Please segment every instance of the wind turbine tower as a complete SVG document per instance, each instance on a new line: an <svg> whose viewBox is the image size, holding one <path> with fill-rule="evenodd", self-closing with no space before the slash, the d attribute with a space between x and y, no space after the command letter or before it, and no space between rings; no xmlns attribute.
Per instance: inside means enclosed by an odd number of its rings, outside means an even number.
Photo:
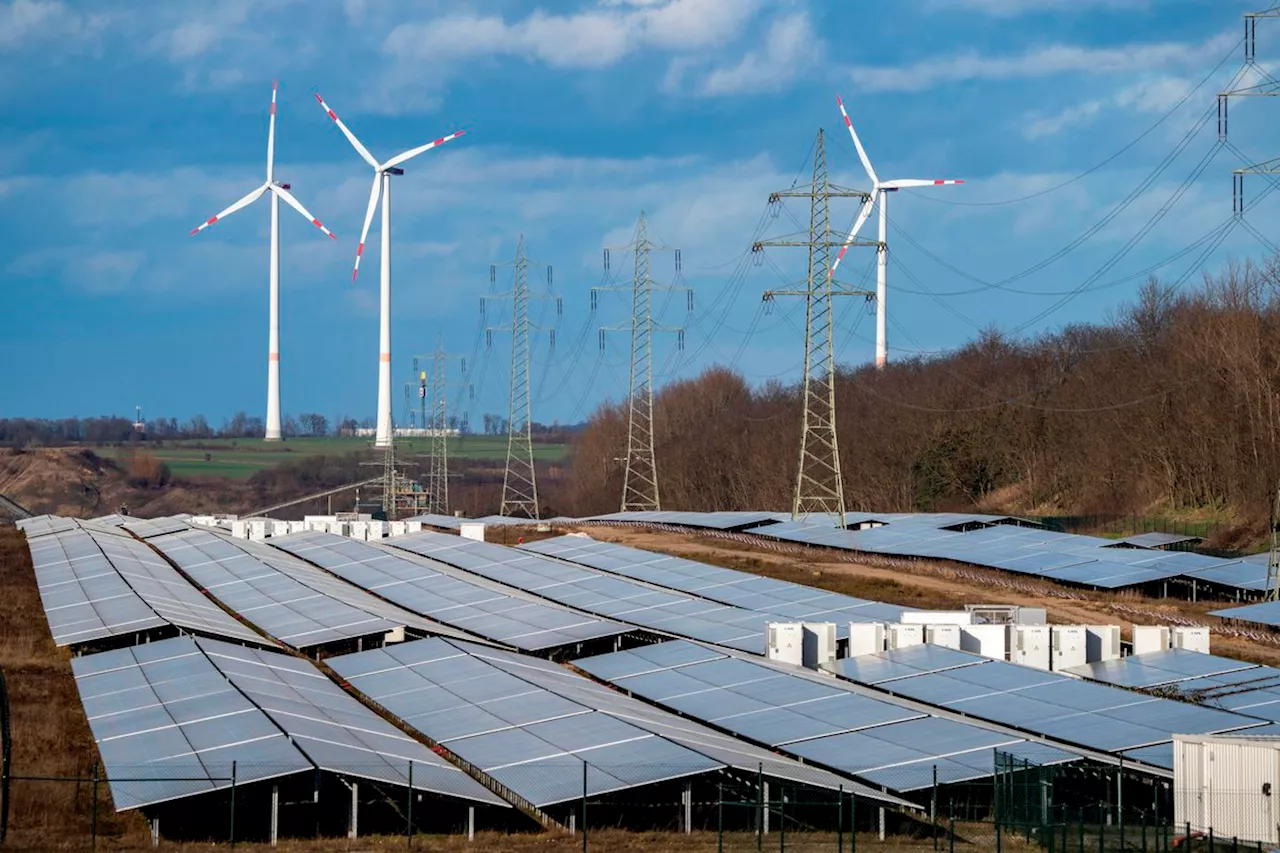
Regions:
<svg viewBox="0 0 1280 853"><path fill-rule="evenodd" d="M393 175L404 175L404 170L400 166L418 155L463 135L466 131L459 131L398 154L380 164L338 117L317 92L317 100L360 156L374 171L372 187L353 269L352 284L356 281L361 258L375 210L381 196L380 314L379 371L377 405L376 447L387 447L392 441L392 394L390 328L390 179Z"/></svg>
<svg viewBox="0 0 1280 853"><path fill-rule="evenodd" d="M844 123L852 138L863 166L872 183L872 200L878 205L879 225L879 243L877 253L876 328L876 346L875 363L878 368L883 368L887 360L886 320L887 270L888 257L887 238L887 204L888 194L906 188L963 184L964 180L940 179L897 179L880 181L853 127L841 98L837 95L837 100ZM844 253L843 247L832 267L833 274ZM861 226L860 222L849 237L851 241Z"/></svg>
<svg viewBox="0 0 1280 853"><path fill-rule="evenodd" d="M279 296L279 201L283 200L329 237L336 240L335 235L308 211L290 192L290 185L277 182L274 177L274 147L278 84L273 82L268 134L265 183L189 232L194 235L255 201L265 193L270 193L269 326L267 412L265 430L265 441L282 441L280 397Z"/></svg>

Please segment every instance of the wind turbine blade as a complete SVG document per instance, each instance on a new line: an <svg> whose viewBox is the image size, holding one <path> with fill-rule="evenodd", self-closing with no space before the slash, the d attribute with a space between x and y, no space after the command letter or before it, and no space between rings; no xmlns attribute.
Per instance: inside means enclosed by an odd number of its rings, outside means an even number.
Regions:
<svg viewBox="0 0 1280 853"><path fill-rule="evenodd" d="M352 284L355 284L363 251L379 199L383 172L375 172L368 205L358 246L352 278Z"/></svg>
<svg viewBox="0 0 1280 853"><path fill-rule="evenodd" d="M269 129L267 151L267 168L266 181L270 185L273 181L274 141L277 106L277 95L278 81L273 81L272 97L270 109Z"/></svg>
<svg viewBox="0 0 1280 853"><path fill-rule="evenodd" d="M856 237L861 228L870 216L878 194L872 193L864 202L857 218L844 243L831 267L830 276L833 277L849 246Z"/></svg>
<svg viewBox="0 0 1280 853"><path fill-rule="evenodd" d="M424 152L466 134L466 131L459 131L445 137L439 138L427 144L401 153L392 158L380 167L382 169L390 169L413 158Z"/></svg>
<svg viewBox="0 0 1280 853"><path fill-rule="evenodd" d="M310 221L316 227L332 239L337 240L336 236L316 218L287 190L277 184L270 185L271 191L275 192L279 197Z"/></svg>
<svg viewBox="0 0 1280 853"><path fill-rule="evenodd" d="M341 131L364 160L375 169L379 168L377 163L370 153L339 118L318 93L315 94L316 98L328 115L337 125Z"/></svg>
<svg viewBox="0 0 1280 853"><path fill-rule="evenodd" d="M857 134L853 127L842 100L837 94L838 105L845 124L849 131L863 165L873 185L873 189L879 186L878 179L867 154Z"/></svg>
<svg viewBox="0 0 1280 853"><path fill-rule="evenodd" d="M255 201L267 191L269 185L264 184L249 193L228 207L190 231L191 236L207 228L215 223Z"/></svg>
<svg viewBox="0 0 1280 853"><path fill-rule="evenodd" d="M886 189L897 189L904 188L963 184L965 180L941 180L919 179L895 179L880 184L880 187Z"/></svg>

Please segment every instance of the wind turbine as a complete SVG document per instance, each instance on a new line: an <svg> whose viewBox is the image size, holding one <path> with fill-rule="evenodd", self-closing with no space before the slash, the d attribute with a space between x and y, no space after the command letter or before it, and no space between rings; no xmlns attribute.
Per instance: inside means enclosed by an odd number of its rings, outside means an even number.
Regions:
<svg viewBox="0 0 1280 853"><path fill-rule="evenodd" d="M317 219L289 192L290 185L276 182L274 178L274 142L278 83L273 80L273 86L268 135L265 183L189 232L194 235L253 202L267 192L271 193L270 221L269 304L269 335L267 411L265 441L281 441L282 437L279 386L279 200L283 200L329 237L336 240L336 236Z"/></svg>
<svg viewBox="0 0 1280 853"><path fill-rule="evenodd" d="M317 92L317 100L364 161L375 170L369 201L353 268L352 283L355 283L365 243L381 192L381 237L380 270L381 288L379 370L376 447L386 447L391 443L392 425L390 330L390 177L405 173L399 166L422 153L463 135L466 131L459 131L426 144L403 152L380 164L337 116Z"/></svg>
<svg viewBox="0 0 1280 853"><path fill-rule="evenodd" d="M852 138L862 163L872 183L872 193L865 202L845 243L832 266L831 273L832 277L848 247L870 214L872 205L879 203L879 232L877 256L877 289L876 294L877 316L876 345L876 366L882 369L887 360L886 323L887 250L887 194L906 188L964 184L964 180L934 179L899 179L880 181L853 127L841 98L837 94L837 101L845 124Z"/></svg>

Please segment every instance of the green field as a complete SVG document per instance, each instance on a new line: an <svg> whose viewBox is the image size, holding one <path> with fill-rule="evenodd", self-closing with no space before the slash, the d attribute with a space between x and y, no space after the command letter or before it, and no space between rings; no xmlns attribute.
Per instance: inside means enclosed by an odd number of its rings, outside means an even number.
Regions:
<svg viewBox="0 0 1280 853"><path fill-rule="evenodd" d="M175 476L187 478L220 478L244 479L259 471L287 461L323 454L339 455L363 451L373 452L372 439L343 437L339 438L297 438L278 443L269 443L253 439L215 439L167 442L159 446L147 444L147 449L167 465ZM507 438L503 436L472 436L449 438L448 449L451 458L504 461L507 451ZM408 457L431 452L431 438L401 438L396 441L396 454ZM569 448L565 444L534 443L534 452L536 460L552 462L564 459ZM130 449L122 446L112 454L122 461L127 459Z"/></svg>

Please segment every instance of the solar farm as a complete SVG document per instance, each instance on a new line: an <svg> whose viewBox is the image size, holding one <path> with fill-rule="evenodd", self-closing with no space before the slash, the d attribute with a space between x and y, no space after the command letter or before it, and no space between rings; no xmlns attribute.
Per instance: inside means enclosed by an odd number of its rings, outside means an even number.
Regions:
<svg viewBox="0 0 1280 853"><path fill-rule="evenodd" d="M573 520L574 533L502 545L471 537L476 520L423 516L409 533L365 539L317 528L252 540L184 517L75 519L44 516L21 521L52 639L66 650L115 811L142 813L157 838L222 838L231 813L240 839L380 834L573 833L594 826L636 831L715 832L758 841L771 831L844 842L846 832L870 833L868 843L942 832L942 814L995 823L1008 766L1054 775L1054 801L1118 816L1125 801L1143 803L1143 820L1171 815L1177 737L1273 737L1280 733L1280 670L1180 647L1114 657L1052 670L923 640L853 655L855 629L910 620L908 608L591 538L601 524L680 529L749 541L966 562L1108 589L1112 580L1187 584L1211 571L1219 583L1258 564L1162 550L1166 539L1123 543L1052 533L1020 520L980 516L854 516L844 531L763 513L660 513ZM788 624L828 625L842 653L814 667L775 656L772 630ZM478 525L500 530L514 519L489 518ZM832 805L785 812L787 802Z"/></svg>

